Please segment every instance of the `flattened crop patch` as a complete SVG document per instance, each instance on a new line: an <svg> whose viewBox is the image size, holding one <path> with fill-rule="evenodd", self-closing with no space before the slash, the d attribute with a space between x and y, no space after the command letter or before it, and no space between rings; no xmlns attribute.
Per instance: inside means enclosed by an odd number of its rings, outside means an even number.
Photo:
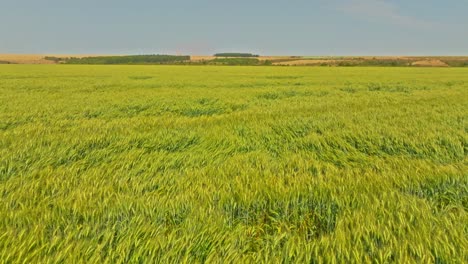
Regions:
<svg viewBox="0 0 468 264"><path fill-rule="evenodd" d="M288 227L292 232L296 232L304 236L308 240L312 240L324 235L332 233L336 227L339 210L338 205L332 200L314 197L299 196L295 199L290 199L286 200L276 199L257 200L250 204L246 204L241 201L227 201L222 205L225 218L226 225L232 228L241 225L256 228L262 236L275 235L283 227Z"/></svg>
<svg viewBox="0 0 468 264"><path fill-rule="evenodd" d="M412 186L403 191L419 198L425 199L432 203L437 210L442 210L449 207L460 207L467 211L468 209L468 180L464 179L455 179L450 178L446 179L433 179L425 182L419 185Z"/></svg>

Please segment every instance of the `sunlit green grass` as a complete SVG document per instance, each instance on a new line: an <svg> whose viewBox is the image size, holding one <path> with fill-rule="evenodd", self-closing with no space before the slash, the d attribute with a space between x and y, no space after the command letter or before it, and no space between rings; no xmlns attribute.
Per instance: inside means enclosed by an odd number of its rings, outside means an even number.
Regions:
<svg viewBox="0 0 468 264"><path fill-rule="evenodd" d="M468 263L468 162L468 69L253 67L146 66L0 65L0 261L8 263L35 263L40 262L179 263L183 262L238 263L260 262L271 263L337 262Z"/></svg>

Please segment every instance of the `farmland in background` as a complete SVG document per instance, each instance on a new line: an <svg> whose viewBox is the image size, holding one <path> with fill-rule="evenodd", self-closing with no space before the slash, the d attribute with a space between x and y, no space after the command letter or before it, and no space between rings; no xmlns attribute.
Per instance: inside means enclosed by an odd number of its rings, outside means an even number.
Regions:
<svg viewBox="0 0 468 264"><path fill-rule="evenodd" d="M262 66L266 65L283 66L310 66L343 67L367 67L371 66L390 67L468 67L468 57L459 56L431 57L391 56L282 56L263 56L247 53L220 53L213 56L208 56L186 55L182 56L168 55L105 55L22 55L0 54L0 64L103 64L101 65L110 64L149 64L200 65L214 65L245 66L249 65Z"/></svg>
<svg viewBox="0 0 468 264"><path fill-rule="evenodd" d="M40 65L0 65L0 259L5 263L76 262L143 263L218 262L233 263L316 263L329 262L466 263L468 259L468 162L468 70L464 68L411 68L259 67Z"/></svg>
<svg viewBox="0 0 468 264"><path fill-rule="evenodd" d="M48 57L67 58L71 57L82 58L80 57L97 56L95 55L48 55L28 54L0 54L0 61L10 64L53 64L57 63L57 61L45 59Z"/></svg>

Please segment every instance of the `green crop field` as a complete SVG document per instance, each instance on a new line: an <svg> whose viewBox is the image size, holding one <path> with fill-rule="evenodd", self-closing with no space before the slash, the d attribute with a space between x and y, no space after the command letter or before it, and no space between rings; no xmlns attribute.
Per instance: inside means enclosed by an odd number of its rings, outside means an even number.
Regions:
<svg viewBox="0 0 468 264"><path fill-rule="evenodd" d="M5 263L260 263L468 263L468 68L383 68L172 66L4 65L0 65L0 262Z"/></svg>

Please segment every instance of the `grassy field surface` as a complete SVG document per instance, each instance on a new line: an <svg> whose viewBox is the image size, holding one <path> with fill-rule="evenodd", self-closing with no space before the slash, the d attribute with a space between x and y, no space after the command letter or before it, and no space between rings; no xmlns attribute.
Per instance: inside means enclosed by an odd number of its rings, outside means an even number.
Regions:
<svg viewBox="0 0 468 264"><path fill-rule="evenodd" d="M468 258L468 68L393 68L136 66L34 65L0 65L0 261L6 263L98 263L203 263L366 263L468 263Z"/></svg>

